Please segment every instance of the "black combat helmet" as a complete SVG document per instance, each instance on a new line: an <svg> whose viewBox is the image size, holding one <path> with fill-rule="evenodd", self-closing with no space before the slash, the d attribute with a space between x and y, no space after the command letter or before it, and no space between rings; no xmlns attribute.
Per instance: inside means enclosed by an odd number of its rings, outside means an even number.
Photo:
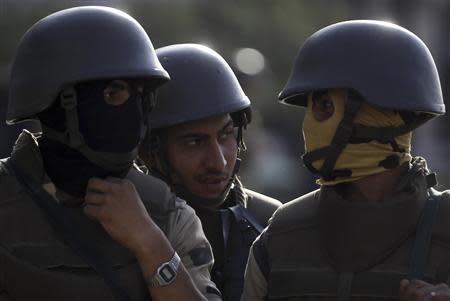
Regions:
<svg viewBox="0 0 450 301"><path fill-rule="evenodd" d="M7 122L11 124L25 119L32 118L50 106L64 87L80 82L109 78L152 78L150 82L156 86L163 83L169 79L167 72L161 66L156 56L152 43L144 30L138 22L128 15L116 9L105 7L88 6L66 9L47 16L32 26L20 41L12 67Z"/></svg>
<svg viewBox="0 0 450 301"><path fill-rule="evenodd" d="M441 87L437 70L433 59L426 45L413 33L399 26L387 22L366 20L355 20L337 23L326 27L316 32L305 41L297 56L290 76L286 85L279 95L280 102L288 104L306 106L307 94L314 90L334 88L350 88L358 92L366 101L375 106L384 108L438 114L446 113L443 101Z"/></svg>
<svg viewBox="0 0 450 301"><path fill-rule="evenodd" d="M320 174L326 181L349 175L350 170L334 170L334 166L340 154L348 143L362 143L374 140L380 143L390 144L395 148L395 137L408 133L431 118L445 113L439 76L433 59L427 47L416 35L401 27L387 22L367 20L355 20L333 24L318 31L308 38L299 50L288 82L279 95L279 99L282 103L300 106L306 106L308 94L313 91L335 88L343 88L348 89L347 99L343 118L339 124L330 145L307 153L303 157L304 164L314 172ZM375 128L354 123L353 120L360 107L362 102L367 102L376 107L398 111L405 122L404 126ZM312 166L312 162L324 159L323 165L318 171Z"/></svg>
<svg viewBox="0 0 450 301"><path fill-rule="evenodd" d="M159 133L161 129L186 122L197 120L229 113L234 122L234 126L238 128L237 139L240 149L246 149L242 136L243 129L251 120L250 101L243 91L233 71L224 59L216 52L208 47L196 44L178 44L157 49L156 53L163 67L169 72L171 80L158 90L158 101L151 113L149 122L152 130L151 140L141 145L140 154L143 159L153 158L159 160L161 170L152 170L175 187L176 192L191 203L204 204L213 207L219 206L226 198L233 182L241 184L234 180L239 166L238 159L230 183L221 196L213 200L205 200L198 196L192 194L183 187L172 182L171 175L174 171L171 167L166 157L165 151L160 145Z"/></svg>
<svg viewBox="0 0 450 301"><path fill-rule="evenodd" d="M151 107L154 89L168 80L169 76L159 63L152 44L147 34L138 22L124 12L109 7L88 6L67 9L52 14L39 21L28 30L20 41L12 67L7 122L11 124L27 119L40 118L44 135L80 152L91 162L109 171L125 171L137 155L137 145L130 151L117 153L95 150L87 144L81 132L77 108L78 102L76 84L108 79L135 79L142 83L142 95L141 108L144 113ZM65 116L63 129L41 120L43 114L54 107L53 105L62 107ZM148 121L144 120L141 129L141 134L145 133Z"/></svg>
<svg viewBox="0 0 450 301"><path fill-rule="evenodd" d="M250 101L244 93L235 75L225 60L217 53L208 47L196 44L178 44L157 49L156 53L163 67L170 73L171 81L158 90L158 103L150 114L150 124L152 129L163 128L185 122L222 114L236 112L250 107Z"/></svg>

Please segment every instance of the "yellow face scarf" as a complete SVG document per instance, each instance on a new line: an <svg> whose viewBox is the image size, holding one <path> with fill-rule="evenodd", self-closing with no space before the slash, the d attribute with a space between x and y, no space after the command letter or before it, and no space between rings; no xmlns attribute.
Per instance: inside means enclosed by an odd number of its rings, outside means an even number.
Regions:
<svg viewBox="0 0 450 301"><path fill-rule="evenodd" d="M327 181L321 178L316 181L320 185L334 185L339 183L355 181L364 177L382 172L388 169L411 160L410 147L411 149L411 131L403 135L395 137L395 141L402 152L394 151L393 147L389 144L380 143L373 140L369 142L354 144L348 143L339 156L334 166L333 170L347 169L352 171L350 176L340 177ZM317 113L313 112L313 93L310 93L303 125L303 132L305 144L305 152L307 153L330 145L338 126L344 115L345 105L347 90L343 89L329 89L323 96L332 102L334 110L329 118L319 121L322 118L317 118ZM372 127L397 127L405 124L398 112L377 108L364 101L355 117L353 122ZM323 159L312 162L313 167L319 170L324 162ZM399 163L392 167L386 161L391 161L394 157Z"/></svg>

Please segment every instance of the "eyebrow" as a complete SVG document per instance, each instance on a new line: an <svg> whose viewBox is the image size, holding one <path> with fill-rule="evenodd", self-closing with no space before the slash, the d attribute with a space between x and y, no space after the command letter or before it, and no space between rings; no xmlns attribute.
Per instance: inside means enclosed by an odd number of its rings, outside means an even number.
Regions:
<svg viewBox="0 0 450 301"><path fill-rule="evenodd" d="M183 133L180 134L175 137L176 140L180 140L192 138L201 138L209 136L207 134L192 132L187 131L189 132ZM233 125L233 121L231 118L219 131L219 132L223 132L224 131L228 128Z"/></svg>

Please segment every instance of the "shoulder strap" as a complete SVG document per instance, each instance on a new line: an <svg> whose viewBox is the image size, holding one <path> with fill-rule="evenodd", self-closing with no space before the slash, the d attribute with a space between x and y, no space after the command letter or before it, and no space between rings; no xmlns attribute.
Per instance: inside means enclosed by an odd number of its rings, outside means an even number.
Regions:
<svg viewBox="0 0 450 301"><path fill-rule="evenodd" d="M440 193L431 188L428 191L429 195L416 228L416 235L410 258L409 270L407 275L408 279L423 279L427 261L431 240L433 226L439 206L439 199Z"/></svg>
<svg viewBox="0 0 450 301"><path fill-rule="evenodd" d="M224 246L224 250L226 251L228 247L228 241L230 229L230 220L229 211L226 209L221 209L220 211L220 215L222 223L222 235Z"/></svg>
<svg viewBox="0 0 450 301"><path fill-rule="evenodd" d="M95 240L91 239L89 233L82 233L74 229L70 217L65 214L57 204L53 198L38 185L27 179L16 166L12 159L3 162L11 174L14 174L22 185L31 195L36 204L46 213L49 221L56 233L58 233L65 243L70 247L94 269L99 275L103 277L105 281L111 289L117 300L126 301L130 301L131 297L127 293L124 288L120 286L120 281L113 269L111 264L108 263L106 259L96 248L96 244Z"/></svg>
<svg viewBox="0 0 450 301"><path fill-rule="evenodd" d="M262 226L256 219L249 211L248 209L243 206L238 204L232 207L228 207L233 214L236 220L236 221L247 220L252 227L260 234L262 232L263 228Z"/></svg>

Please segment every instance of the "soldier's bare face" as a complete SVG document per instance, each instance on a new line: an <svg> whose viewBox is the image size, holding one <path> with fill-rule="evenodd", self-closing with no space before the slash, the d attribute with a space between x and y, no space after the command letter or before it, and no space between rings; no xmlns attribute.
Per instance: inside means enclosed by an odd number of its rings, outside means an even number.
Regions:
<svg viewBox="0 0 450 301"><path fill-rule="evenodd" d="M188 191L198 196L205 198L216 198L224 191L228 184L236 161L238 149L233 122L228 113L223 115L216 116L185 123L168 128L166 132L166 143L168 160L175 171L177 177L176 181L180 182Z"/></svg>

